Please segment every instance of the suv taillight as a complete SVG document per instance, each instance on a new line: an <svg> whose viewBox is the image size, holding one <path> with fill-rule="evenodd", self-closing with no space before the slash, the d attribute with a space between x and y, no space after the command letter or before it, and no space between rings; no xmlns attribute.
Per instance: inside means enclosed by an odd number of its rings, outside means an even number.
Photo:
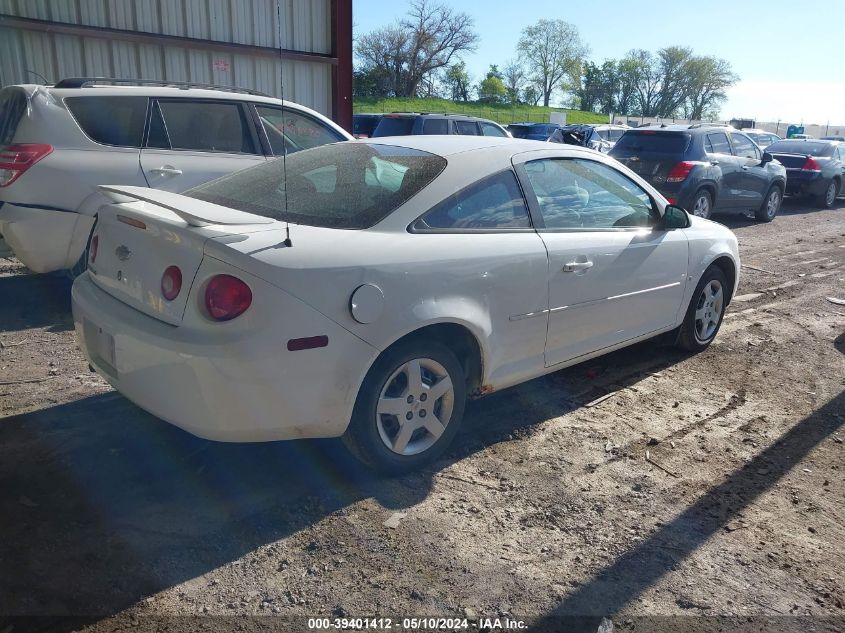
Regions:
<svg viewBox="0 0 845 633"><path fill-rule="evenodd" d="M243 313L250 307L252 300L252 293L248 285L236 277L224 273L213 277L206 286L205 297L205 304L209 316L216 321L227 321L235 318Z"/></svg>
<svg viewBox="0 0 845 633"><path fill-rule="evenodd" d="M667 175L666 182L673 183L681 182L685 180L695 166L695 163L688 161L683 161L676 164Z"/></svg>
<svg viewBox="0 0 845 633"><path fill-rule="evenodd" d="M53 151L53 146L46 144L14 144L0 147L0 187L5 187L11 184L36 163Z"/></svg>
<svg viewBox="0 0 845 633"><path fill-rule="evenodd" d="M804 171L820 172L821 168L820 164L811 156L807 156L806 160L804 164L801 169Z"/></svg>

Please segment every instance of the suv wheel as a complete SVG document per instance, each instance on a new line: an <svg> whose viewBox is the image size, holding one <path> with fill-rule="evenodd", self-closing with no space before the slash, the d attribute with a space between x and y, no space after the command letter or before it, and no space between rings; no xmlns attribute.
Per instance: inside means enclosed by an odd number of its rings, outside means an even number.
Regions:
<svg viewBox="0 0 845 633"><path fill-rule="evenodd" d="M386 473L395 474L418 469L439 457L452 441L462 421L466 398L465 376L460 362L446 346L434 341L408 341L386 351L374 364L366 376L358 395L349 427L343 437L344 442L353 454L371 468Z"/></svg>
<svg viewBox="0 0 845 633"><path fill-rule="evenodd" d="M708 190L704 189L701 189L695 194L692 211L693 215L706 219L710 218L712 214L712 197Z"/></svg>
<svg viewBox="0 0 845 633"><path fill-rule="evenodd" d="M777 185L773 185L765 197L761 206L755 213L755 217L758 221L765 222L771 222L777 214L782 202L782 194L781 190Z"/></svg>

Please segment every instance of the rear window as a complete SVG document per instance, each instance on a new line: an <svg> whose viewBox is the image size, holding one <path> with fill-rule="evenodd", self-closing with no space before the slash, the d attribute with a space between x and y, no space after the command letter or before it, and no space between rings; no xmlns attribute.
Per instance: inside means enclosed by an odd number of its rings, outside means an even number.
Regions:
<svg viewBox="0 0 845 633"><path fill-rule="evenodd" d="M27 109L27 100L23 89L11 87L0 91L0 145L7 145L12 143L19 123Z"/></svg>
<svg viewBox="0 0 845 633"><path fill-rule="evenodd" d="M767 147L766 151L770 153L778 153L806 155L824 157L833 155L834 144L812 142L794 141L784 140L782 141L777 141Z"/></svg>
<svg viewBox="0 0 845 633"><path fill-rule="evenodd" d="M614 154L621 152L665 154L683 154L689 145L691 136L689 134L651 131L626 131L616 144L613 150Z"/></svg>
<svg viewBox="0 0 845 633"><path fill-rule="evenodd" d="M524 138L531 132L531 128L527 126L515 125L509 125L507 129L511 133L514 138Z"/></svg>
<svg viewBox="0 0 845 633"><path fill-rule="evenodd" d="M449 133L448 128L448 120L444 119L425 119L423 123L422 133L426 135L446 135Z"/></svg>
<svg viewBox="0 0 845 633"><path fill-rule="evenodd" d="M345 143L306 150L228 175L185 192L188 196L242 211L289 222L313 226L348 229L368 228L384 218L435 179L447 164L443 157L413 149L387 145L356 143Z"/></svg>
<svg viewBox="0 0 845 633"><path fill-rule="evenodd" d="M140 148L147 108L147 98L130 96L85 96L83 97L69 97L65 99L65 104L85 134L95 142L107 145Z"/></svg>
<svg viewBox="0 0 845 633"><path fill-rule="evenodd" d="M373 132L373 137L411 135L415 119L412 117L383 117Z"/></svg>

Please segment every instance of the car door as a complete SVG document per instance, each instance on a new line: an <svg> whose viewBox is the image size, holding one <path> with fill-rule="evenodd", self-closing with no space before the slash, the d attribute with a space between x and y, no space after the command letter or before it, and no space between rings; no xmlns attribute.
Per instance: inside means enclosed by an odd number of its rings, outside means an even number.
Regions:
<svg viewBox="0 0 845 633"><path fill-rule="evenodd" d="M518 172L524 183L535 224L548 252L549 321L544 364L551 366L676 326L687 278L688 244L684 231L655 229L659 215L655 202L641 186L609 164L586 158L531 157L522 153Z"/></svg>
<svg viewBox="0 0 845 633"><path fill-rule="evenodd" d="M262 130L274 156L279 156L311 148L330 143L347 140L335 130L317 119L292 108L267 105L263 104L254 104L255 111L262 126Z"/></svg>
<svg viewBox="0 0 845 633"><path fill-rule="evenodd" d="M733 155L727 134L721 131L714 131L706 134L704 140L705 151L710 164L717 167L721 173L720 182L720 188L713 207L719 209L729 209L737 207L741 202L741 193L743 185L742 174L737 158Z"/></svg>
<svg viewBox="0 0 845 633"><path fill-rule="evenodd" d="M737 158L742 174L740 193L740 206L747 208L754 208L759 207L770 186L771 176L767 164L762 163L762 154L759 148L745 135L737 133L731 133L731 142L734 154Z"/></svg>
<svg viewBox="0 0 845 633"><path fill-rule="evenodd" d="M176 192L180 192L218 177L261 163L266 160L257 134L251 122L247 104L239 101L179 99L154 99L150 111L147 138L140 156L142 170L149 186L153 188Z"/></svg>

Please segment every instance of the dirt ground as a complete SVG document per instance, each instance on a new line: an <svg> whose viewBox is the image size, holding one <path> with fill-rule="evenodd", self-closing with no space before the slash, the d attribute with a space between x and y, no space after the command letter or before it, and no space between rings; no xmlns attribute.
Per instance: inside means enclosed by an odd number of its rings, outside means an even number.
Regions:
<svg viewBox="0 0 845 633"><path fill-rule="evenodd" d="M306 618L391 617L394 629L430 630L401 619L424 616L467 618L469 630L489 630L507 618L538 630L570 631L745 630L840 631L845 627L845 310L825 297L845 297L845 200L831 211L812 210L804 201L788 200L780 218L766 226L738 217L722 218L739 236L743 265L740 294L762 293L732 304L718 338L708 351L692 357L652 341L473 402L468 407L465 429L447 457L421 473L393 479L370 476L349 459L338 440L226 446L195 438L135 408L90 371L75 344L69 305L69 283L56 277L32 275L12 261L0 267L0 615L51 615L54 621L0 620L0 630L117 630L150 625L151 630L250 629L307 630Z"/></svg>

